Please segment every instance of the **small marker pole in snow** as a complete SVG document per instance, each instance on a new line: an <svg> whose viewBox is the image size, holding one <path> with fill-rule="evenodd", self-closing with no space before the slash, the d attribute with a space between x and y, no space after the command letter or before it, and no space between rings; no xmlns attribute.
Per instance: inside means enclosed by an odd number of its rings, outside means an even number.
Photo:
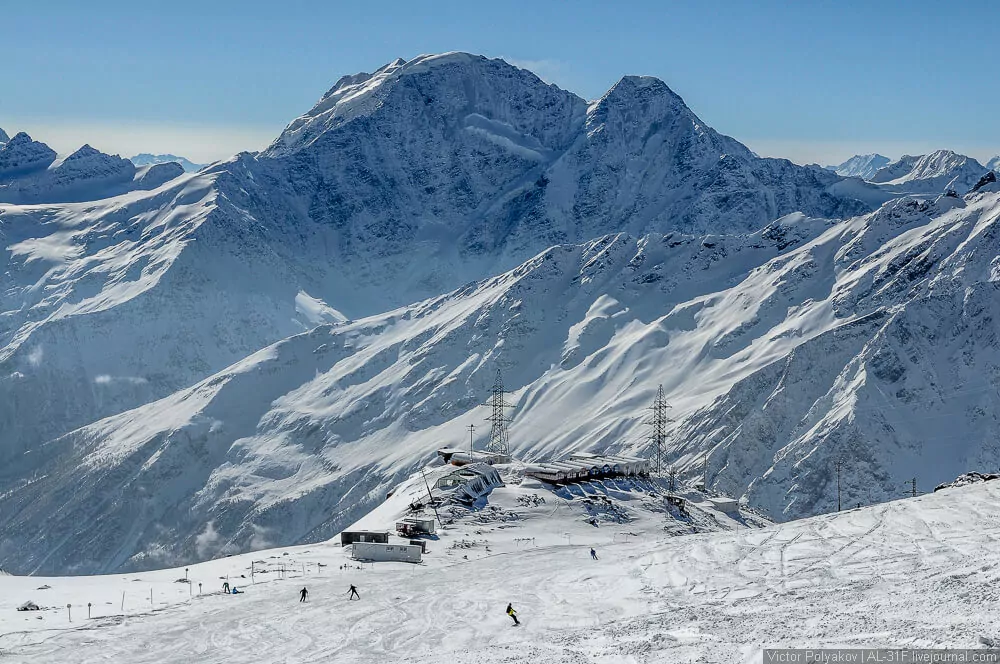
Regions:
<svg viewBox="0 0 1000 664"><path fill-rule="evenodd" d="M91 607L92 605L89 601L87 605L88 611L88 619L92 618L91 617Z"/></svg>
<svg viewBox="0 0 1000 664"><path fill-rule="evenodd" d="M252 584L255 584L255 561L251 561L251 574Z"/></svg>
<svg viewBox="0 0 1000 664"><path fill-rule="evenodd" d="M153 606L153 590L154 589L150 588L150 599L151 609Z"/></svg>
<svg viewBox="0 0 1000 664"><path fill-rule="evenodd" d="M306 565L304 562L302 568L303 577L307 576L306 575Z"/></svg>
<svg viewBox="0 0 1000 664"><path fill-rule="evenodd" d="M124 605L126 592L124 591L123 590L122 596L121 609L122 613L124 613Z"/></svg>
<svg viewBox="0 0 1000 664"><path fill-rule="evenodd" d="M185 581L189 580L188 579L189 568L185 568Z"/></svg>
<svg viewBox="0 0 1000 664"><path fill-rule="evenodd" d="M202 584L200 581L198 585L199 587L199 595L203 594L202 593Z"/></svg>

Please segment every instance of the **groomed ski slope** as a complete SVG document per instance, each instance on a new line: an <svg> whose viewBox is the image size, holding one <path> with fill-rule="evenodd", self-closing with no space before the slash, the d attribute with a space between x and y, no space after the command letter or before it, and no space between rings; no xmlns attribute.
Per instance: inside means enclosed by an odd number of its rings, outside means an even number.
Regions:
<svg viewBox="0 0 1000 664"><path fill-rule="evenodd" d="M252 558L273 569L284 562L288 579L280 580L274 571L256 577L242 596L209 595L186 600L187 584L174 582L185 570L168 570L121 577L32 578L0 576L0 645L6 662L241 662L270 663L407 661L448 664L460 662L631 662L706 661L760 662L762 647L860 647L864 646L979 647L979 636L996 636L1000 606L999 481L764 528L668 537L654 518L593 528L569 503L542 489L513 486L493 491L483 524L466 518L431 544L423 565L384 563L343 571L347 551L331 544L259 552L192 566L189 574L215 591L219 574L237 575ZM171 602L151 614L66 622L65 611L46 611L44 621L12 609L27 596L54 605L102 592L117 605L101 608L102 615L118 612L122 582L134 586L127 598L137 612L153 586L154 601ZM523 626L514 629L503 610L509 600L518 611ZM347 588L353 582L361 591L362 601L347 601ZM300 605L296 593L304 584L310 589L310 601ZM544 496L545 505L524 506L525 496ZM476 543L469 549L451 547L461 540ZM507 522L503 514L520 511L520 518ZM591 546L596 546L601 560L589 560ZM53 588L28 592L44 582ZM42 621L50 631L36 631Z"/></svg>

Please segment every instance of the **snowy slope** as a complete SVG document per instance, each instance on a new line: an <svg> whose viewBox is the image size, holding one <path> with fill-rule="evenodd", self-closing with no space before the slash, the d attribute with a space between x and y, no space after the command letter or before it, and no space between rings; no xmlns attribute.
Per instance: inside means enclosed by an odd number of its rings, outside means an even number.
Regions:
<svg viewBox="0 0 1000 664"><path fill-rule="evenodd" d="M926 155L916 156L905 155L899 160L881 168L869 179L884 189L897 194L940 194L952 189L960 195L968 192L988 169L972 158L947 150L939 150Z"/></svg>
<svg viewBox="0 0 1000 664"><path fill-rule="evenodd" d="M204 168L205 164L197 164L192 162L184 157L178 156L171 154L160 154L142 153L128 158L136 167L148 166L167 163L177 163L182 167L184 172L196 172Z"/></svg>
<svg viewBox="0 0 1000 664"><path fill-rule="evenodd" d="M670 537L650 517L594 528L579 520L579 495L567 503L547 492L512 486L496 491L479 512L442 530L421 565L382 563L356 569L338 545L322 544L257 552L179 569L111 577L0 577L0 647L12 661L84 663L114 661L157 664L188 659L204 663L316 661L453 663L531 661L567 662L760 661L764 647L845 647L982 648L981 637L996 639L995 613L1000 603L995 505L1000 498L1000 481L764 528ZM30 598L48 609L35 613L17 613L12 608ZM226 577L246 592L237 596L216 593ZM510 601L523 625L515 629L503 611ZM362 600L347 600L348 585L357 585ZM308 601L299 604L297 594L304 585L310 592ZM589 560L589 546L596 547L600 560ZM86 602L91 602L94 619L86 620ZM65 604L73 604L70 624Z"/></svg>
<svg viewBox="0 0 1000 664"><path fill-rule="evenodd" d="M593 105L501 60L454 53L391 63L373 73L345 77L307 114L293 122L263 155L244 154L184 178L171 163L135 170L127 161L84 148L65 160L22 133L0 150L0 200L36 201L36 205L0 205L0 270L7 278L0 303L0 460L94 421L177 392L280 339L316 325L382 313L511 269L557 243L583 243L610 233L629 231L635 237L681 229L754 231L781 215L800 209L817 216L849 216L885 199L885 194L821 170L754 156L740 144L709 129L659 80L628 76Z"/></svg>
<svg viewBox="0 0 1000 664"><path fill-rule="evenodd" d="M837 166L828 166L827 168L835 172L839 175L847 177L857 177L867 180L871 179L878 170L889 164L891 160L887 157L873 152L872 154L856 155Z"/></svg>
<svg viewBox="0 0 1000 664"><path fill-rule="evenodd" d="M586 244L553 247L512 271L414 305L358 321L325 325L278 343L170 397L83 428L22 459L0 503L0 525L6 537L0 564L21 570L114 569L193 559L204 525L210 522L226 546L251 547L265 532L274 544L316 540L342 528L441 446L466 441L468 423L483 424L482 402L499 366L518 408L510 431L515 453L529 460L577 450L644 451L644 421L657 385L663 383L672 406L671 456L686 479L700 477L707 464L709 484L783 519L836 509L834 462L840 457L853 484L843 499L866 504L898 496L904 481L916 476L929 487L970 470L996 467L999 412L992 368L999 364L994 289L1000 197L995 183L966 198L898 199L872 214L841 222L789 216L753 234L734 236L612 235ZM35 526L43 514L51 515L44 530Z"/></svg>

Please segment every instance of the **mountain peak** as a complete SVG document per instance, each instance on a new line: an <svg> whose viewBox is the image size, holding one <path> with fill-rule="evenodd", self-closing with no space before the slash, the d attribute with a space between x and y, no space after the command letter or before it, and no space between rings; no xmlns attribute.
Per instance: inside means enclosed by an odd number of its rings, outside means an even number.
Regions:
<svg viewBox="0 0 1000 664"><path fill-rule="evenodd" d="M170 163L176 163L180 165L184 172L196 172L202 169L206 165L194 163L185 157L169 154L161 154L141 153L128 158L135 166L139 167Z"/></svg>
<svg viewBox="0 0 1000 664"><path fill-rule="evenodd" d="M871 154L855 155L839 165L826 168L835 172L839 175L846 177L859 177L866 180L870 179L881 168L889 164L891 160L889 158L877 153L869 153Z"/></svg>
<svg viewBox="0 0 1000 664"><path fill-rule="evenodd" d="M10 139L7 133L1 128L0 129L0 145L4 144L10 140Z"/></svg>
<svg viewBox="0 0 1000 664"><path fill-rule="evenodd" d="M0 176L16 176L27 172L45 168L54 161L57 155L50 147L43 143L35 141L24 131L18 133L0 148Z"/></svg>
<svg viewBox="0 0 1000 664"><path fill-rule="evenodd" d="M661 97L669 100L686 110L689 110L682 98L677 94L662 80L653 76L626 75L621 78L603 95L599 101L610 100L630 100L639 95L650 97Z"/></svg>
<svg viewBox="0 0 1000 664"><path fill-rule="evenodd" d="M988 169L971 157L944 148L924 155L905 155L895 162L885 165L870 177L870 181L896 193L942 193L948 190L967 192Z"/></svg>
<svg viewBox="0 0 1000 664"><path fill-rule="evenodd" d="M85 144L68 156L65 161L73 161L90 157L98 156L103 154L102 152L93 147L88 144Z"/></svg>
<svg viewBox="0 0 1000 664"><path fill-rule="evenodd" d="M533 106L531 99L559 97L559 104L571 99L582 107L585 102L572 94L545 83L534 74L502 60L461 52L450 52L441 54L421 55L407 61L399 58L370 73L360 73L342 77L309 112L292 121L262 156L269 157L287 156L312 144L328 131L336 130L357 119L378 116L393 122L426 122L429 117L435 120L459 124L469 115L479 115L503 122L513 121L521 108ZM391 111L380 112L389 103Z"/></svg>

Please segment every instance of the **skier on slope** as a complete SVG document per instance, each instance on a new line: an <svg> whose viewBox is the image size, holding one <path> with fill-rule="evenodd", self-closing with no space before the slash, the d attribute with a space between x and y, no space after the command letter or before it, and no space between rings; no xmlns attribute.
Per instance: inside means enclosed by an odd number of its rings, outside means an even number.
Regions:
<svg viewBox="0 0 1000 664"><path fill-rule="evenodd" d="M354 585L350 585L349 594L349 600L356 598L360 601L360 596L357 589Z"/></svg>
<svg viewBox="0 0 1000 664"><path fill-rule="evenodd" d="M300 592L300 602L305 602L308 594L307 588L303 587Z"/></svg>
<svg viewBox="0 0 1000 664"><path fill-rule="evenodd" d="M507 616L508 614L513 620L514 627L520 624L515 611L510 602L506 609Z"/></svg>
<svg viewBox="0 0 1000 664"><path fill-rule="evenodd" d="M226 595L230 593L230 585L228 581L225 581L223 585L223 591Z"/></svg>
<svg viewBox="0 0 1000 664"><path fill-rule="evenodd" d="M598 557L594 548L590 548L590 554L593 560L598 560Z"/></svg>

